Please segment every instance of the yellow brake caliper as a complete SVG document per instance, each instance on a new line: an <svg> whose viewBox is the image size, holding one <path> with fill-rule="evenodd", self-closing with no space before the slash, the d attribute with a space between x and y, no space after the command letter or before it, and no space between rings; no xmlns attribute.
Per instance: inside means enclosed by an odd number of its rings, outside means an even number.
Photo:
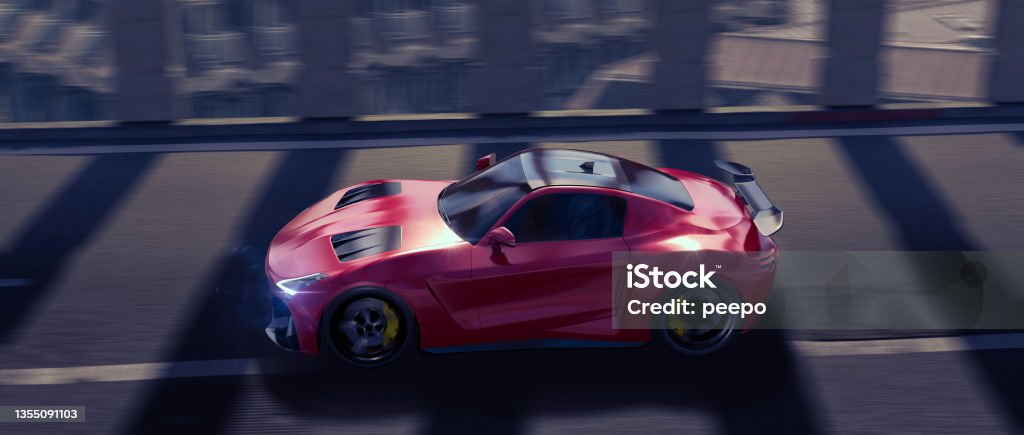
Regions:
<svg viewBox="0 0 1024 435"><path fill-rule="evenodd" d="M400 327L400 322L399 318L389 303L384 303L384 313L386 321L386 325L383 333L385 345L389 344L397 337Z"/></svg>
<svg viewBox="0 0 1024 435"><path fill-rule="evenodd" d="M668 319L668 325L674 332L678 336L682 337L685 332L685 326L683 320L678 316L673 316Z"/></svg>

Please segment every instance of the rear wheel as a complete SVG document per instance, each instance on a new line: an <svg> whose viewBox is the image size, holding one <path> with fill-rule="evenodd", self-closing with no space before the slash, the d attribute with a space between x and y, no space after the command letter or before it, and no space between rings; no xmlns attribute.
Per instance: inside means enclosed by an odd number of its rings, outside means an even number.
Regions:
<svg viewBox="0 0 1024 435"><path fill-rule="evenodd" d="M370 290L348 298L337 306L324 326L328 343L339 357L348 363L362 367L379 367L392 362L409 352L409 348L414 346L417 339L417 331L413 316L408 307L397 298L386 292Z"/></svg>
<svg viewBox="0 0 1024 435"><path fill-rule="evenodd" d="M665 346L678 352L693 355L703 355L717 351L727 344L741 325L741 320L738 315L710 313L705 319L701 310L705 303L714 304L740 302L739 294L728 284L716 282L717 288L705 288L683 289L670 295L669 298L684 300L691 303L696 315L665 315L658 317L655 334Z"/></svg>

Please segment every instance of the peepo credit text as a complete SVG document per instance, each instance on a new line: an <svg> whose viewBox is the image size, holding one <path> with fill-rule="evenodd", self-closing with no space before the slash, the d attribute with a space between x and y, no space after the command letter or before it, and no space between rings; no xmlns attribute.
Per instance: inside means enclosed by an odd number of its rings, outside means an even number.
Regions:
<svg viewBox="0 0 1024 435"><path fill-rule="evenodd" d="M712 315L739 315L742 319L751 314L762 315L767 311L767 306L763 303L752 304L748 303L702 302L699 308L696 302L690 302L684 299L674 298L664 302L646 302L636 299L630 300L627 305L627 312L634 315L701 315L702 319ZM718 288L712 280L715 271L708 271L704 264L700 264L698 270L681 273L674 271L665 272L658 267L641 264L627 264L627 289L645 289L651 286L657 289L677 289L681 286L688 289L703 288Z"/></svg>

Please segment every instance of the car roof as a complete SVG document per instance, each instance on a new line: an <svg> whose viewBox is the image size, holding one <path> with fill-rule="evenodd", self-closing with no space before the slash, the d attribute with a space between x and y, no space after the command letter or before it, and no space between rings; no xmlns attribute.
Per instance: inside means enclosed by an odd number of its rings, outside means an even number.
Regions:
<svg viewBox="0 0 1024 435"><path fill-rule="evenodd" d="M509 158L519 158L527 182L531 190L549 186L578 186L608 188L635 193L677 206L687 210L693 210L692 200L682 183L671 175L639 163L613 156L595 152L567 149L552 149L539 148L521 151Z"/></svg>
<svg viewBox="0 0 1024 435"><path fill-rule="evenodd" d="M532 189L549 186L582 186L610 188L629 191L630 183L623 170L618 158L591 152L562 149L534 149L521 152L518 156L521 162L526 179Z"/></svg>

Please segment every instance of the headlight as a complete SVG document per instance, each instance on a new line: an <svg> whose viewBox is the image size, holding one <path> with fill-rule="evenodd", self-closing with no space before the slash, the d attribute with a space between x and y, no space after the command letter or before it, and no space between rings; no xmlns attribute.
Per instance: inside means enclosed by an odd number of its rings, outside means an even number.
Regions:
<svg viewBox="0 0 1024 435"><path fill-rule="evenodd" d="M285 279L277 282L276 286L282 290L287 296L292 296L299 292L303 288L317 281L327 278L329 275L322 273L315 273L313 274L296 278Z"/></svg>

